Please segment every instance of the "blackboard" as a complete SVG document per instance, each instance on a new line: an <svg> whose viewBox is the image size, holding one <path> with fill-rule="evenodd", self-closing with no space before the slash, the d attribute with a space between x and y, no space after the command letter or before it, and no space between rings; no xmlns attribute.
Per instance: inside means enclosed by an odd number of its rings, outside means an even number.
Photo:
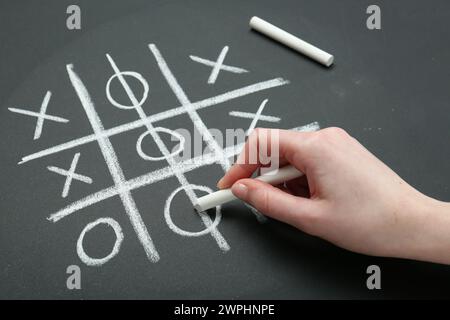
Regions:
<svg viewBox="0 0 450 320"><path fill-rule="evenodd" d="M107 99L107 82L115 74L107 53L120 70L139 73L148 84L148 96L141 106L147 116L159 115L154 125L174 130L180 128L194 132L194 124L188 113L164 117L165 111L191 103L204 108L195 111L207 128L248 128L251 119L229 115L231 111L255 113L264 98L268 100L263 114L281 118L279 122L261 121L257 125L268 127L293 128L317 122L321 127L342 126L410 183L426 194L442 200L449 200L450 114L448 110L450 98L450 41L450 4L446 1L376 1L382 11L382 30L369 30L366 26L368 1L234 1L5 1L0 6L0 152L1 156L0 213L0 298L85 298L183 298L188 299L243 298L417 298L450 297L450 269L446 266L420 262L365 256L348 252L275 221L259 222L248 208L237 202L222 206L221 220L216 230L224 239L210 233L196 237L181 235L169 227L163 212L167 199L181 184L171 173L150 185L134 179L167 167L167 161L144 161L136 151L136 142L146 129L144 122L122 132L123 125L141 119L136 111L117 108ZM325 68L249 29L248 22L252 15L260 16L336 55L334 67ZM170 220L181 230L200 233L205 227L182 191L175 195L170 207ZM223 173L221 165L211 164L182 173L189 183L213 188ZM197 102L251 85L280 78L288 81L212 105ZM108 145L102 149L96 139L86 142L83 137L92 137L99 118L105 130L120 130L102 136L113 148L123 180L111 174L112 161L108 166L103 153L111 154ZM226 45L228 49L223 64L248 70L239 74L221 69L214 84L206 83L213 67L191 60L190 55L214 61ZM139 213L140 220L147 229L159 258L138 238L130 213ZM382 290L368 290L366 269L369 265L378 265L382 272ZM81 8L81 30L68 30L66 8L75 3ZM77 244L84 229L83 248L88 257L104 257L111 253L115 242L122 244L109 261L93 260L86 264L77 252ZM10 111L15 108L39 113L47 95L47 113L58 118L43 119L40 130L36 130L37 117ZM81 290L69 290L66 285L70 265L80 266ZM131 104L116 76L110 83L110 93L119 104ZM159 52L185 96L176 93L158 64L155 49ZM17 164L28 156L80 138L80 144ZM62 197L65 177L57 168L68 170L74 161L79 175L71 181L66 197ZM91 199L59 220L51 216L81 199ZM84 89L88 92L98 118L90 111L91 120L80 99ZM143 84L129 75L130 86L139 101L143 95ZM158 155L158 150L151 138L146 138L143 147L148 154ZM118 182L125 183L125 191L114 189ZM74 82L80 80L84 87L75 91ZM87 231L94 221L111 223L98 225ZM174 145L166 136L162 142ZM113 225L124 240L114 234Z"/></svg>

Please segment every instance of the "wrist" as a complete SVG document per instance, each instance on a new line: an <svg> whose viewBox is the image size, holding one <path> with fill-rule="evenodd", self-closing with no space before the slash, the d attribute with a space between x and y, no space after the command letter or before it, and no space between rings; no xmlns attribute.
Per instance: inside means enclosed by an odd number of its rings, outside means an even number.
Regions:
<svg viewBox="0 0 450 320"><path fill-rule="evenodd" d="M423 195L421 193L413 203L411 216L413 228L411 228L409 236L410 240L405 251L404 257L411 259L439 263L450 264L450 203L439 201Z"/></svg>

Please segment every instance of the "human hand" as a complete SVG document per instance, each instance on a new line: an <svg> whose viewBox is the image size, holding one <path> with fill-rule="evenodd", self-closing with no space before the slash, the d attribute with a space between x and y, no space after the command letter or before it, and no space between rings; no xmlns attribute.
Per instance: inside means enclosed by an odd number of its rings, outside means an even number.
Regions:
<svg viewBox="0 0 450 320"><path fill-rule="evenodd" d="M239 159L218 183L219 188L231 187L234 195L247 202L265 215L290 224L308 233L325 239L343 248L364 254L408 258L450 263L450 219L450 210L448 204L427 197L412 187L343 130L338 128L329 128L314 132L298 132L274 129L257 129L250 136ZM270 148L266 139L259 139L261 135L274 136L275 130L279 139L279 165L291 164L306 175L288 182L283 186L276 187L254 179L248 179L262 164L250 164L242 158L249 159L249 151Z"/></svg>

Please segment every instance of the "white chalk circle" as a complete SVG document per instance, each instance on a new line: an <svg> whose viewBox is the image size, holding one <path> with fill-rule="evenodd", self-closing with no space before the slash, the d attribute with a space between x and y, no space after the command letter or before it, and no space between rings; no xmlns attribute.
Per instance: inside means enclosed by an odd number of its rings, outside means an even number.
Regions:
<svg viewBox="0 0 450 320"><path fill-rule="evenodd" d="M151 131L147 131L140 135L138 139L136 144L136 148L137 152L141 158L145 160L156 161L167 159L168 157L172 157L178 154L184 150L185 142L185 138L180 134L173 130L168 129L163 127L156 127L153 132L160 132L169 134L176 138L179 142L176 150L175 150L167 156L154 157L147 155L142 149L142 142L144 138L148 135L152 133Z"/></svg>
<svg viewBox="0 0 450 320"><path fill-rule="evenodd" d="M107 97L111 104L121 109L134 109L134 108L142 106L142 105L146 100L148 96L149 88L147 81L142 77L142 75L136 72L130 71L122 71L111 76L107 83L106 88L106 93ZM139 81L140 81L143 87L144 91L141 100L139 101L137 105L129 105L129 106L121 104L118 102L111 96L110 87L111 82L114 78L119 77L121 78L124 82L123 75L130 76L135 78Z"/></svg>
<svg viewBox="0 0 450 320"><path fill-rule="evenodd" d="M77 253L79 257L86 265L91 266L100 266L107 262L111 259L118 254L121 245L124 237L122 229L117 221L111 218L108 217L104 218L100 218L86 225L82 231L77 241ZM110 226L113 230L116 236L116 240L113 248L111 252L106 256L102 258L93 258L87 255L83 247L83 241L85 234L95 227L100 224L106 224Z"/></svg>
<svg viewBox="0 0 450 320"><path fill-rule="evenodd" d="M183 190L188 190L186 189L194 190L198 190L203 191L208 193L212 193L214 191L209 188L205 186L195 185L191 184L186 186L181 186L174 190L168 198L165 205L164 210L164 216L167 224L170 229L174 232L183 236L193 237L197 237L205 235L212 232L217 227L220 222L221 218L221 207L217 205L216 210L215 219L211 225L207 226L204 230L197 232L192 232L184 230L175 225L171 217L170 213L170 209L171 203L176 194Z"/></svg>

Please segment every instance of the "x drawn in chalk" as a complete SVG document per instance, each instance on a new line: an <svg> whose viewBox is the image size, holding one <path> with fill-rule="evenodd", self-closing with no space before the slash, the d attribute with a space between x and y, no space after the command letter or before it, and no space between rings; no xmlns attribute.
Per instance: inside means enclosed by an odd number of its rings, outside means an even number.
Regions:
<svg viewBox="0 0 450 320"><path fill-rule="evenodd" d="M61 175L66 176L65 184L62 192L62 196L63 198L67 197L73 179L84 182L84 183L91 184L93 180L89 177L81 174L75 173L76 168L80 155L80 153L76 153L74 156L69 170L66 170L58 167L52 166L48 166L47 168L48 170Z"/></svg>
<svg viewBox="0 0 450 320"><path fill-rule="evenodd" d="M222 70L234 73L244 73L249 72L248 70L241 68L225 65L223 63L226 55L230 47L225 46L222 50L215 62L210 60L204 59L196 56L190 55L190 59L196 62L212 67L212 70L207 82L210 84L214 84L219 74L220 70Z"/></svg>
<svg viewBox="0 0 450 320"><path fill-rule="evenodd" d="M48 120L63 123L69 122L69 120L61 117L46 114L47 107L51 97L51 92L47 91L42 102L41 107L39 113L27 110L16 108L7 108L12 112L25 115L36 117L37 119L34 135L34 141L40 138L42 131L44 120Z"/></svg>
<svg viewBox="0 0 450 320"><path fill-rule="evenodd" d="M258 121L276 122L276 123L281 121L281 118L272 116L262 115L262 111L263 111L269 99L265 99L260 105L256 113L233 111L229 112L230 117L231 116L243 118L247 118L252 119L251 123L246 133L247 136L251 134L251 133L255 128Z"/></svg>
<svg viewBox="0 0 450 320"><path fill-rule="evenodd" d="M143 221L140 210L132 195L132 191L173 177L178 180L179 186L167 197L163 211L167 226L175 233L187 237L211 236L223 252L230 250L230 245L220 231L221 210L219 206L213 219L206 212L199 213L199 217L204 226L203 230L196 232L185 231L173 221L171 215L171 203L179 193L184 193L193 204L197 201L197 193L211 193L211 189L205 186L191 184L184 173L210 165L219 164L224 171L228 170L232 164L230 159L240 153L243 144L222 148L214 138L198 112L203 109L216 108L228 101L273 88L287 85L289 81L279 78L258 82L214 96L195 101L191 101L161 53L155 44L149 44L148 48L171 91L178 101L177 105L153 114L147 114L145 106L149 104L149 83L139 72L126 70L126 63L118 56L105 55L112 69L112 75L106 83L106 96L111 106L137 113L139 119L110 128L105 128L96 109L96 105L84 83L71 63L66 66L68 76L91 127L92 133L33 153L23 157L19 165L60 152L79 147L92 142L98 145L113 180L113 185L70 203L49 215L48 221L56 222L83 209L113 197L119 197L137 237L150 261L157 262L160 258L157 247L151 235L152 224ZM77 253L82 262L90 266L98 266L102 265L118 254L123 237L122 228L112 217L104 217L88 224L81 233L77 243ZM170 151L161 139L160 134L165 133L176 137L176 132L164 127L157 126L158 122L181 115L187 115L208 146L209 153L179 162L174 156L178 151ZM136 142L136 150L144 161L165 161L168 166L127 180L110 137L140 128L146 129ZM115 230L116 240L110 254L102 258L94 258L87 255L83 248L83 236L101 224L107 224ZM207 83L214 83L221 70L236 73L248 72L247 70L222 64L229 48L225 45L216 62L193 56L189 56L194 61L213 68ZM49 165L48 170L66 177L62 196L67 197L73 179L92 184L92 179L75 172L80 155L76 153L68 170ZM264 99L255 113L232 111L231 116L252 119L248 132L252 132L258 121L280 122L280 118L261 114L269 100ZM111 85L112 81L118 81L129 98L129 104L121 104L115 100ZM157 145L162 157L152 157L142 151L141 144L144 139L152 139ZM15 109L11 111L40 117L56 121L54 116L45 115L50 94L47 95L39 114L24 110ZM139 94L133 90L128 81L130 77L136 79L141 85L144 91ZM292 130L309 131L319 130L319 126L316 122ZM251 208L257 220L262 222L266 219L262 214ZM184 141L180 138L180 153L184 147Z"/></svg>

